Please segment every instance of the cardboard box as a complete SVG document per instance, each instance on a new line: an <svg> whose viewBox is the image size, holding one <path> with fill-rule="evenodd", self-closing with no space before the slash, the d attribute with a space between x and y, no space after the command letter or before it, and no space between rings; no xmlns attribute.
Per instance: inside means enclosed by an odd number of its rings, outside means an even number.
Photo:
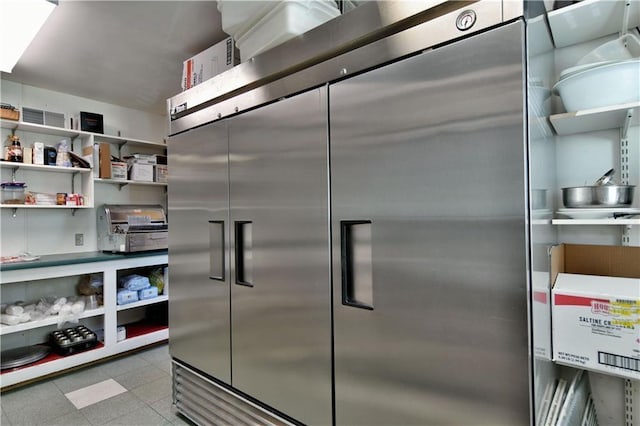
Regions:
<svg viewBox="0 0 640 426"><path fill-rule="evenodd" d="M127 180L127 174L128 170L127 163L123 162L111 162L111 179L116 180Z"/></svg>
<svg viewBox="0 0 640 426"><path fill-rule="evenodd" d="M98 145L91 145L82 148L82 158L90 164L91 168L95 169L95 165L99 163L99 159L98 155L99 149Z"/></svg>
<svg viewBox="0 0 640 426"><path fill-rule="evenodd" d="M168 181L168 166L166 165L160 165L160 164L154 166L154 181L156 182L163 183L167 183Z"/></svg>
<svg viewBox="0 0 640 426"><path fill-rule="evenodd" d="M533 294L532 301L533 339L534 354L536 358L550 361L552 359L551 344L551 293L549 277L549 272L539 271L532 270L532 290Z"/></svg>
<svg viewBox="0 0 640 426"><path fill-rule="evenodd" d="M107 179L111 178L111 157L110 144L106 143L99 143L99 177Z"/></svg>
<svg viewBox="0 0 640 426"><path fill-rule="evenodd" d="M157 162L155 154L133 154L129 156L123 158L130 164L150 164L155 165Z"/></svg>
<svg viewBox="0 0 640 426"><path fill-rule="evenodd" d="M181 84L183 90L189 89L241 63L239 53L235 45L233 38L229 37L194 56L183 63L182 83Z"/></svg>
<svg viewBox="0 0 640 426"><path fill-rule="evenodd" d="M136 181L153 182L154 178L153 165L147 164L129 164L129 179Z"/></svg>
<svg viewBox="0 0 640 426"><path fill-rule="evenodd" d="M44 143L40 142L35 142L33 145L33 164L42 165L44 165Z"/></svg>
<svg viewBox="0 0 640 426"><path fill-rule="evenodd" d="M558 363L606 373L636 380L640 379L640 247L577 245L564 244L551 249L552 275L552 334L553 360Z"/></svg>
<svg viewBox="0 0 640 426"><path fill-rule="evenodd" d="M0 118L5 119L18 121L20 117L20 111L13 108L14 107L8 108L4 108L4 107L0 109Z"/></svg>

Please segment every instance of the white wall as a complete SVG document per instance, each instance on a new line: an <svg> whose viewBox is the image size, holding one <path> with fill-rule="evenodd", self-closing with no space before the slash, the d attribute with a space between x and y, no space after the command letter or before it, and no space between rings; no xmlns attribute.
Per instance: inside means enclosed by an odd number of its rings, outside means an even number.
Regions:
<svg viewBox="0 0 640 426"><path fill-rule="evenodd" d="M96 208L76 210L74 215L71 209L16 209L15 214L12 209L3 208L0 213L0 254L4 256L28 252L35 255L93 251L97 250L96 221ZM69 118L81 111L95 112L104 115L105 134L116 135L119 130L122 136L162 143L167 134L168 124L166 117L106 103L3 80L0 84L0 100L18 107L28 107L63 113ZM127 185L121 189L115 185L96 182L94 187L95 207L108 203L121 203L162 204L166 209L166 189L161 187ZM38 179L50 179L50 186L57 186L56 180L71 178L66 174L47 173ZM2 182L11 180L11 171L3 169L1 178ZM75 237L77 233L83 234L84 244L80 246L75 246ZM3 145L7 145L9 132L3 129L1 134ZM26 147L30 145L30 134L25 134ZM43 184L34 177L31 182L34 186ZM18 170L17 180L23 179L22 171ZM38 139L42 139L46 142L56 143L46 140L46 136L38 135Z"/></svg>
<svg viewBox="0 0 640 426"><path fill-rule="evenodd" d="M3 80L0 83L0 98L2 102L11 104L17 107L26 107L62 113L67 116L66 127L69 127L69 118L78 115L79 111L84 111L102 114L104 118L104 134L117 136L119 130L122 137L126 137L161 142L168 133L168 121L165 116L141 111L80 97Z"/></svg>

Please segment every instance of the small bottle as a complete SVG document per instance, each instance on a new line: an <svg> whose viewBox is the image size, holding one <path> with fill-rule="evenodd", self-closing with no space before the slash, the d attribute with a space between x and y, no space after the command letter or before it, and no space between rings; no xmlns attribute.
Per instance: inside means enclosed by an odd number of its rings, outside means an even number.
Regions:
<svg viewBox="0 0 640 426"><path fill-rule="evenodd" d="M19 137L13 134L10 138L12 142L9 148L9 161L14 162L23 162L23 157L22 148L20 144Z"/></svg>

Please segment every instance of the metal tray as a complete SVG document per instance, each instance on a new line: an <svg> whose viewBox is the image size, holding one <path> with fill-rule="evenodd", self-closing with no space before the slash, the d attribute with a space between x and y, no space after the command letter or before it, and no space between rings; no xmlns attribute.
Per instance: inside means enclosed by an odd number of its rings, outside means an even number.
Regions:
<svg viewBox="0 0 640 426"><path fill-rule="evenodd" d="M32 346L28 346L5 350L1 352L0 356L1 360L0 365L0 369L4 370L24 366L38 361L44 358L50 353L51 349L49 346L43 345L36 345Z"/></svg>

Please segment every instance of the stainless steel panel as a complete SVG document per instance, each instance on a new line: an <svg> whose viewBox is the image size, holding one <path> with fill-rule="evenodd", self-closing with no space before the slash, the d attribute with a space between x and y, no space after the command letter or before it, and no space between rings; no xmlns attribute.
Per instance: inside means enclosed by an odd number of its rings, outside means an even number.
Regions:
<svg viewBox="0 0 640 426"><path fill-rule="evenodd" d="M524 107L523 23L518 22L378 69L330 86L330 156L331 172L336 424L411 424L494 425L529 424L529 372L527 306L527 245L525 187L526 153ZM364 310L344 305L341 300L340 221L370 219L374 310Z"/></svg>
<svg viewBox="0 0 640 426"><path fill-rule="evenodd" d="M231 383L230 346L230 299L229 276L224 269L228 267L228 258L221 258L228 249L228 153L227 130L225 123L216 123L169 138L168 159L171 175L168 192L170 221L169 234L169 255L171 287L171 296L169 300L169 343L172 356L226 383Z"/></svg>
<svg viewBox="0 0 640 426"><path fill-rule="evenodd" d="M177 362L173 362L172 366L173 380L173 402L178 411L199 425L268 426L284 426L293 424L286 420L276 416L248 401L232 391Z"/></svg>
<svg viewBox="0 0 640 426"><path fill-rule="evenodd" d="M231 93L246 91L305 68L393 33L432 18L466 6L474 1L418 0L397 2L378 1L368 1L356 10L344 15L339 16L299 36L289 40L249 60L215 77L169 99L168 104L171 114L177 106L181 112L216 99L223 99ZM495 17L501 19L501 13Z"/></svg>
<svg viewBox="0 0 640 426"><path fill-rule="evenodd" d="M222 118L267 102L320 85L421 50L492 27L502 22L502 2L490 0L474 2L459 1L447 2L368 2L354 11L327 23L304 35L271 50L169 100L172 105L188 104L189 110L186 116L172 120L170 124L172 135L209 121L214 117ZM456 27L456 20L462 8L473 10L477 19L472 28L462 31ZM299 53L305 55L318 50L316 43L331 49L331 54L326 53L301 62L300 66L285 68L286 64ZM370 31L375 37L357 37L360 31ZM359 12L368 12L361 16ZM392 35L393 31L401 31Z"/></svg>
<svg viewBox="0 0 640 426"><path fill-rule="evenodd" d="M301 94L246 113L229 120L230 191L230 217L232 222L251 222L251 249L252 287L232 284L232 345L233 387L306 424L331 424L331 338L327 176L327 108L326 87ZM236 272L232 261L232 283L236 282ZM231 252L236 250L233 241Z"/></svg>

